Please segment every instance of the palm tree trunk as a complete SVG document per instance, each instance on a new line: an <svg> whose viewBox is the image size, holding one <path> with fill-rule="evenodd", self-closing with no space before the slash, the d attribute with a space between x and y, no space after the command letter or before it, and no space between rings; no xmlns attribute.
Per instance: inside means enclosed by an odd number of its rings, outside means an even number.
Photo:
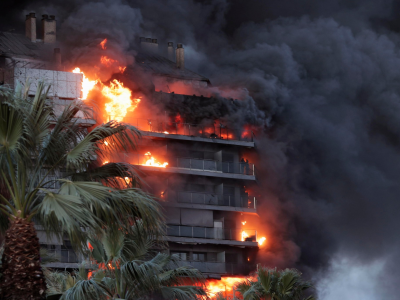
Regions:
<svg viewBox="0 0 400 300"><path fill-rule="evenodd" d="M40 264L40 245L33 222L29 222L25 219L17 217L10 221L10 226L6 232L4 251L2 261L2 277L0 283L1 299L18 300L34 300L45 299L46 283Z"/></svg>

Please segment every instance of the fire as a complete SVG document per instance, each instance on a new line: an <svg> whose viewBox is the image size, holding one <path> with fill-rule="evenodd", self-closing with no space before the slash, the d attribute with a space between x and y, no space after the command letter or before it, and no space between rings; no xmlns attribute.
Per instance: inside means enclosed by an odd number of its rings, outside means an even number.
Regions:
<svg viewBox="0 0 400 300"><path fill-rule="evenodd" d="M105 50L107 49L106 45L107 41L107 38L105 38L102 42L100 42L101 47L104 51Z"/></svg>
<svg viewBox="0 0 400 300"><path fill-rule="evenodd" d="M162 164L156 161L154 157L152 156L150 152L147 152L145 155L147 160L143 165L158 167L160 167L165 168L168 164L168 162L165 162Z"/></svg>
<svg viewBox="0 0 400 300"><path fill-rule="evenodd" d="M97 80L92 81L87 78L83 72L81 72L80 68L76 67L72 72L75 73L79 73L83 74L82 87L81 92L82 90L82 99L87 99L88 93L93 89L97 82Z"/></svg>
<svg viewBox="0 0 400 300"><path fill-rule="evenodd" d="M265 241L266 241L266 237L261 237L263 238L260 238L258 242L259 246L262 246Z"/></svg>
<svg viewBox="0 0 400 300"><path fill-rule="evenodd" d="M107 161L103 162L103 165L110 163L108 162L110 161Z"/></svg>
<svg viewBox="0 0 400 300"><path fill-rule="evenodd" d="M101 56L100 61L100 62L108 67L115 63L119 62L118 61L110 58L106 56Z"/></svg>
<svg viewBox="0 0 400 300"><path fill-rule="evenodd" d="M123 66L119 66L119 69L121 73L125 73L124 72L126 68L126 66L122 67Z"/></svg>
<svg viewBox="0 0 400 300"><path fill-rule="evenodd" d="M169 134L170 133L166 131L162 132L165 134Z"/></svg>
<svg viewBox="0 0 400 300"><path fill-rule="evenodd" d="M216 294L220 292L224 293L226 298L228 295L226 294L229 294L233 292L233 287L238 283L244 279L244 277L222 277L221 280L211 279L207 280L208 295L210 298L215 297Z"/></svg>
<svg viewBox="0 0 400 300"><path fill-rule="evenodd" d="M102 89L102 95L110 99L110 102L105 104L105 109L109 116L110 120L115 120L121 122L124 118L128 111L129 110L133 111L136 108L140 101L140 99L131 100L131 91L127 88L124 87L122 83L115 79L110 82L110 87L104 85Z"/></svg>
<svg viewBox="0 0 400 300"><path fill-rule="evenodd" d="M240 223L242 223L242 225L244 225L246 224L246 221L244 221Z"/></svg>
<svg viewBox="0 0 400 300"><path fill-rule="evenodd" d="M241 240L244 241L246 241L244 240L250 236L243 230L241 234Z"/></svg>

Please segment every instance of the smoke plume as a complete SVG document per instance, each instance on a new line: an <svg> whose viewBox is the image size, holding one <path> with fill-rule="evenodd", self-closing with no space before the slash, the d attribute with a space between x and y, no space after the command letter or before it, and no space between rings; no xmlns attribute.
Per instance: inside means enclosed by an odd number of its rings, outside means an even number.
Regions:
<svg viewBox="0 0 400 300"><path fill-rule="evenodd" d="M59 21L61 36L68 50L68 60L92 65L91 52L102 39L108 38L110 47L106 54L127 64L134 62L137 36L150 36L158 39L161 46L168 41L184 43L187 67L209 78L215 88L213 92L216 101L202 106L197 101L181 103L163 103L186 109L181 113L216 118L239 124L252 124L257 130L259 193L263 197L258 212L272 238L268 250L259 252L259 259L269 266L296 267L317 281L318 293L322 299L397 299L400 274L396 267L400 262L398 229L400 225L399 212L400 179L400 94L399 1L316 1L299 0L288 2L274 0L269 2L213 0L205 1L150 0L138 1L46 1L8 6L8 18L2 19L0 27L4 31L22 26L23 14L33 10L56 15ZM242 95L233 101L221 97L228 89Z"/></svg>

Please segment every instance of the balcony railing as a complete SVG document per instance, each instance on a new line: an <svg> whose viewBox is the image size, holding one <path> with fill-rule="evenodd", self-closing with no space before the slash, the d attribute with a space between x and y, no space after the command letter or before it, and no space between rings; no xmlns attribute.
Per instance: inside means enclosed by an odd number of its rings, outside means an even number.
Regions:
<svg viewBox="0 0 400 300"><path fill-rule="evenodd" d="M160 120L154 119L137 119L130 122L139 129L143 131L171 134L182 135L194 137L199 137L215 139L246 141L253 142L254 140L254 135L252 131L248 130L243 130L239 132L230 129L225 126L220 124L216 126L212 121L209 125L201 124L194 124L178 122L168 122Z"/></svg>
<svg viewBox="0 0 400 300"><path fill-rule="evenodd" d="M245 163L223 162L212 160L201 159L191 158L170 158L162 156L156 156L156 160L161 163L168 162L168 167L173 167L185 169L216 172L248 175L255 176L255 165L251 163ZM139 165L146 165L146 164L150 157L148 155L140 154L129 154L128 159L129 163Z"/></svg>
<svg viewBox="0 0 400 300"><path fill-rule="evenodd" d="M52 249L48 250L47 249L48 254L58 260L59 262L64 263L79 263L80 261L74 251L71 249L51 250Z"/></svg>
<svg viewBox="0 0 400 300"><path fill-rule="evenodd" d="M256 201L255 197L251 197L247 195L243 195L236 197L233 195L229 195L209 193L205 193L184 191L171 191L164 192L163 198L170 202L172 202L198 204L222 206L239 207L255 209L256 207Z"/></svg>
<svg viewBox="0 0 400 300"><path fill-rule="evenodd" d="M170 236L180 237L197 238L210 239L225 240L244 241L248 241L257 242L257 234L256 230L242 230L222 228L195 227L189 226L169 225L167 229L167 235Z"/></svg>
<svg viewBox="0 0 400 300"><path fill-rule="evenodd" d="M225 263L227 262L213 262L191 261L180 261L179 264L181 266L191 266L197 269L203 273L207 273L228 274L232 275L239 274L247 274L255 270L256 266L253 264Z"/></svg>

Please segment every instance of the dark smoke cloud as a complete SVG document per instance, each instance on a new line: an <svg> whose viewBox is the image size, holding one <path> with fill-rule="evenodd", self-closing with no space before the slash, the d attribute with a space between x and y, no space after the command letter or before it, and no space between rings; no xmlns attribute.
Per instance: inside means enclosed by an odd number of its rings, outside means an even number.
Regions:
<svg viewBox="0 0 400 300"><path fill-rule="evenodd" d="M257 148L260 156L257 165L260 182L260 193L265 197L259 212L274 240L269 250L259 254L265 264L281 266L295 266L318 280L318 291L322 299L397 299L400 274L396 266L400 263L398 230L400 223L397 213L400 208L399 196L400 160L400 102L399 1L289 1L165 1L145 1L101 1L39 2L8 6L9 15L1 21L1 30L16 28L23 19L19 11L28 12L34 8L42 7L59 16L61 31L66 39L71 31L78 38L67 41L74 59L79 56L74 51L85 49L91 40L98 41L104 36L116 40L109 55L124 53L126 58L134 55L134 38L142 35L156 37L163 43L170 40L184 43L189 67L210 78L213 85L220 89L244 89L245 96L239 106L247 109L243 117L231 102L223 100L221 107L211 105L203 110L197 106L201 113L228 118L232 114L234 119L253 123L259 127Z"/></svg>

